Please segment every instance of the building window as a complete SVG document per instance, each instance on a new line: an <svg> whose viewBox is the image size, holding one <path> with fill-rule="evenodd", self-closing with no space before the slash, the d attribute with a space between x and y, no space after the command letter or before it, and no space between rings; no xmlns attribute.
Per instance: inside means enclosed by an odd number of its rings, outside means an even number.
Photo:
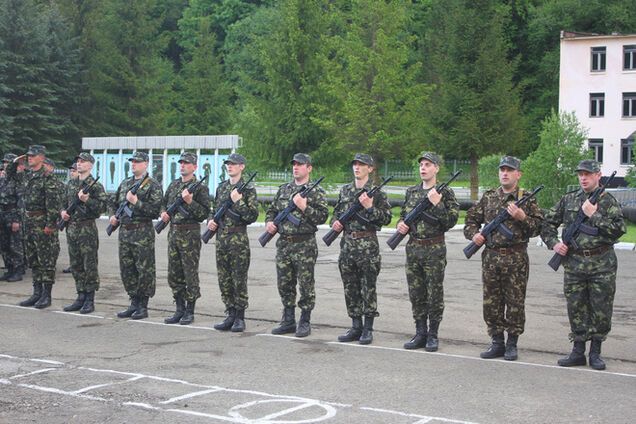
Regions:
<svg viewBox="0 0 636 424"><path fill-rule="evenodd" d="M600 163L604 162L603 161L603 139L589 139L588 142L588 146L591 151L592 149L592 151L594 155L594 159Z"/></svg>
<svg viewBox="0 0 636 424"><path fill-rule="evenodd" d="M636 93L632 92L630 93L623 93L623 110L622 117L636 117Z"/></svg>
<svg viewBox="0 0 636 424"><path fill-rule="evenodd" d="M636 45L627 45L623 47L624 53L624 65L623 70L636 70Z"/></svg>
<svg viewBox="0 0 636 424"><path fill-rule="evenodd" d="M604 93L590 93L590 117L604 117Z"/></svg>
<svg viewBox="0 0 636 424"><path fill-rule="evenodd" d="M633 153L634 139L630 138L626 139L621 139L621 165L628 165L632 164L633 157Z"/></svg>
<svg viewBox="0 0 636 424"><path fill-rule="evenodd" d="M602 71L606 71L606 47L591 47L591 71L595 72Z"/></svg>

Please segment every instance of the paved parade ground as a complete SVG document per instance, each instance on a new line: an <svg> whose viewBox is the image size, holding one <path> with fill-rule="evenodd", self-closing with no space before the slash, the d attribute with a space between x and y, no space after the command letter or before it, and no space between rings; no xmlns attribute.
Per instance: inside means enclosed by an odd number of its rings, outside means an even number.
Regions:
<svg viewBox="0 0 636 424"><path fill-rule="evenodd" d="M320 239L316 279L316 308L312 315L312 334L304 339L269 334L280 318L281 307L276 286L274 241L262 249L256 240L263 228L249 228L253 256L249 274L250 307L246 312L247 332L240 334L218 332L210 327L224 315L216 278L213 242L203 247L200 273L202 297L197 304L195 323L191 326L165 325L162 320L173 312L172 296L167 284L167 230L157 237L157 294L150 302L150 319L138 321L116 319L115 313L129 304L119 278L116 237L106 237L104 221L99 222L101 287L96 296L96 312L89 315L60 312L76 296L71 275L60 273L68 264L65 236L61 235L62 246L52 306L44 310L14 306L31 293L30 272L22 283L0 282L0 423L126 423L419 423L633 423L636 409L636 252L618 250L619 267L612 333L602 348L608 371L594 371L587 367L563 368L556 366L556 360L571 349L567 336L569 328L562 288L562 271L555 273L546 265L551 253L531 242L529 253L531 265L526 306L527 319L526 332L519 339L519 361L481 360L478 354L489 344L482 318L481 268L478 255L467 261L460 250L467 244L460 230L447 233L448 261L445 283L446 309L440 331L440 350L436 353L401 349L414 332L404 270L404 246L392 252L385 243L388 234L380 234L383 266L378 281L378 308L373 345L341 344L335 340L350 324L345 309L343 291L337 267L338 242L327 248Z"/></svg>

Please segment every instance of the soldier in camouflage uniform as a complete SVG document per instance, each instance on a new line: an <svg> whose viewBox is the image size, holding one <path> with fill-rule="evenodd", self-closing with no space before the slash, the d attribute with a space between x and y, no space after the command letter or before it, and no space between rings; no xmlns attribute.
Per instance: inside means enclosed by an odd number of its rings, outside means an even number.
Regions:
<svg viewBox="0 0 636 424"><path fill-rule="evenodd" d="M210 206L209 191L206 185L200 184L191 194L188 189L191 184L196 183L197 155L190 152L183 152L178 162L180 169L181 178L174 180L169 186L163 198L163 211L160 217L165 223L170 222L170 229L168 235L168 282L173 294L176 306L174 316L163 319L166 324L190 325L194 320L194 316L196 300L200 297L199 278L198 272L201 246L200 231L200 223L207 218ZM186 214L179 210L172 218L164 211L180 197L185 203L183 207Z"/></svg>
<svg viewBox="0 0 636 424"><path fill-rule="evenodd" d="M158 218L160 213L163 195L161 185L151 177L147 178L135 196L129 189L146 176L148 164L148 153L137 151L130 160L132 168L133 176L122 181L115 195L112 207L114 212L123 201L127 201L133 213L131 218L125 215L121 218L121 227L119 231L119 261L121 278L125 289L131 300L129 307L116 315L120 318L142 319L149 317L147 309L149 298L154 296L156 285L155 246L155 233L152 220ZM113 214L110 218L110 224L116 226L120 223Z"/></svg>
<svg viewBox="0 0 636 424"><path fill-rule="evenodd" d="M436 191L437 177L440 167L440 157L432 152L424 152L418 160L422 183L407 189L405 200L397 227L398 232L411 235L406 246L406 273L413 316L416 324L416 334L410 341L404 344L404 349L415 349L423 347L430 352L437 351L439 346L438 331L444 308L444 293L443 282L446 263L446 248L444 234L456 224L459 216L459 207L452 189L448 187L441 192ZM434 205L426 214L421 214L410 227L403 222L405 216L426 198Z"/></svg>
<svg viewBox="0 0 636 424"><path fill-rule="evenodd" d="M518 337L523 333L525 324L525 300L529 269L527 246L529 238L539 235L542 218L542 213L533 197L520 208L513 203L523 197L523 190L517 185L521 175L520 160L511 156L504 156L499 163L499 188L485 192L479 202L468 210L465 221L464 236L479 246L486 244L482 256L483 306L484 319L492 340L488 349L480 354L482 358L489 359L503 356L505 360L516 360L518 355L517 350ZM496 217L505 207L512 217L503 224L513 233L512 239L508 239L497 230L487 240L479 231L482 224L486 225ZM504 331L508 332L508 338L504 346Z"/></svg>
<svg viewBox="0 0 636 424"><path fill-rule="evenodd" d="M601 178L600 164L593 160L584 160L579 163L577 170L580 188L565 194L560 200L546 215L541 235L548 248L564 257L562 262L564 267L564 292L567 302L568 316L571 328L570 339L573 343L573 351L566 357L558 360L558 365L567 367L586 364L585 352L587 340L591 340L589 355L589 363L592 368L599 370L605 369L606 365L600 356L602 343L611 329L611 322L616 283L617 260L613 246L626 231L620 205L610 193L604 192L595 205L591 204L588 198L599 186ZM576 241L577 249L560 241L558 237L558 228L562 223L566 229L576 218L581 208L587 218L585 224L598 229L598 234L594 236L581 232Z"/></svg>
<svg viewBox="0 0 636 424"><path fill-rule="evenodd" d="M226 318L221 322L214 325L215 330L241 332L245 330L244 312L248 305L248 298L247 279L250 262L250 249L246 226L256 221L259 215L256 191L253 187L247 187L241 195L236 191L237 186L244 184L242 176L245 166L245 159L242 155L233 153L224 161L229 179L221 183L217 189L213 208L208 223L208 230L217 231L216 258L219 286L221 293L222 300L226 308ZM221 222L217 223L212 219L219 208L229 200L233 202L231 209L226 212Z"/></svg>
<svg viewBox="0 0 636 424"><path fill-rule="evenodd" d="M24 221L24 242L27 261L32 270L33 282L33 292L32 296L21 302L19 306L34 306L39 309L45 308L51 305L51 297L52 287L55 281L55 267L60 248L56 224L61 206L57 183L54 176L46 174L43 164L45 159L46 150L44 146L38 145L29 146L27 154L29 169L22 177L17 177L24 186L24 197L22 201ZM8 177L15 179L18 163L24 155L15 159L8 168Z"/></svg>
<svg viewBox="0 0 636 424"><path fill-rule="evenodd" d="M310 316L315 304L315 290L314 269L318 252L315 236L318 226L326 221L328 214L328 208L324 190L319 185L304 199L297 193L310 183L310 174L312 170L311 158L308 154L296 153L292 160L293 181L280 186L274 200L266 212L266 231L273 235L277 232L281 235L277 241L276 263L278 282L278 289L284 309L280 325L272 330L272 334L296 333L297 338L310 335ZM276 215L287 207L291 200L298 207L292 214L301 221L297 227L287 219L277 227L273 222ZM301 315L297 329L295 317L296 285L298 281L300 296L298 304L301 310Z"/></svg>
<svg viewBox="0 0 636 424"><path fill-rule="evenodd" d="M21 222L21 215L18 203L18 187L19 183L16 178L8 178L5 171L0 183L0 231L2 235L2 242L3 258L7 271L4 275L0 277L0 281L16 282L23 280L24 268L24 259L23 238ZM9 153L4 155L3 164L4 170L17 156L14 154Z"/></svg>
<svg viewBox="0 0 636 424"><path fill-rule="evenodd" d="M85 195L82 190L95 182L91 174L95 159L90 153L82 152L75 159L79 177L70 179L66 187L66 208L79 200L80 206L76 208L73 214L69 215L65 209L60 212L61 219L68 222L67 231L67 242L72 274L76 284L77 298L73 303L64 307L64 311L78 311L82 314L94 312L94 300L95 292L99 289L98 258L99 239L95 219L99 218L106 210L108 201L103 185L97 181Z"/></svg>
<svg viewBox="0 0 636 424"><path fill-rule="evenodd" d="M391 221L391 208L384 192L379 191L371 198L366 193L372 189L370 175L374 169L374 160L369 154L356 153L351 163L355 181L344 185L341 189L331 222L332 229L337 232L344 232L340 245L341 249L338 262L344 289L347 312L352 321L352 327L337 339L342 342L359 341L360 345L372 343L373 322L378 315L377 308L376 281L381 267L381 261L377 232ZM365 210L359 213L360 217L355 218L345 223L340 222L337 218L353 206L354 202L359 202ZM365 191L357 197L361 189Z"/></svg>
<svg viewBox="0 0 636 424"><path fill-rule="evenodd" d="M69 167L69 181L78 178L77 166L76 162L73 162ZM68 267L63 269L62 272L66 274L68 274L72 272L70 264Z"/></svg>

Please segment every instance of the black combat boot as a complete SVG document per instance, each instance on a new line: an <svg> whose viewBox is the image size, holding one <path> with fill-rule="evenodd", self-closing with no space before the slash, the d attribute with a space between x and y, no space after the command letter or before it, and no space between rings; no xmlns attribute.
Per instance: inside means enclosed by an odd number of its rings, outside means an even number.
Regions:
<svg viewBox="0 0 636 424"><path fill-rule="evenodd" d="M176 324L180 322L185 313L185 298L179 294L174 297L176 308L175 312L172 317L168 317L164 319L164 323L169 324Z"/></svg>
<svg viewBox="0 0 636 424"><path fill-rule="evenodd" d="M226 311L226 318L221 322L214 325L214 329L221 331L229 331L232 327L235 319L236 313L236 309L233 307L229 307Z"/></svg>
<svg viewBox="0 0 636 424"><path fill-rule="evenodd" d="M245 310L237 307L235 317L231 330L233 332L242 332L244 331L246 326L245 327L244 314Z"/></svg>
<svg viewBox="0 0 636 424"><path fill-rule="evenodd" d="M346 331L343 335L338 336L338 342L345 342L358 341L362 333L362 329L363 325L361 317L352 317L352 327Z"/></svg>
<svg viewBox="0 0 636 424"><path fill-rule="evenodd" d="M571 353L567 356L558 360L558 365L560 366L567 367L585 365L587 363L585 355L585 341L575 341L573 344L573 348Z"/></svg>
<svg viewBox="0 0 636 424"><path fill-rule="evenodd" d="M298 325L296 330L295 337L307 337L311 332L311 327L310 323L311 311L309 310L302 310Z"/></svg>
<svg viewBox="0 0 636 424"><path fill-rule="evenodd" d="M147 308L149 299L149 296L147 296L141 295L143 296L139 296L139 301L137 310L131 315L131 319L136 320L143 319L148 317L148 312Z"/></svg>
<svg viewBox="0 0 636 424"><path fill-rule="evenodd" d="M426 344L425 349L428 352L435 352L438 350L439 346L438 331L440 323L439 321L430 321Z"/></svg>
<svg viewBox="0 0 636 424"><path fill-rule="evenodd" d="M508 334L508 337L506 343L504 357L505 360L512 361L517 360L518 356L517 344L519 336L515 335Z"/></svg>
<svg viewBox="0 0 636 424"><path fill-rule="evenodd" d="M19 303L19 306L28 307L34 306L35 304L40 298L42 294L43 288L43 284L41 283L35 283L34 281L33 286L33 294L27 299Z"/></svg>
<svg viewBox="0 0 636 424"><path fill-rule="evenodd" d="M404 344L404 349L416 349L421 348L425 346L427 341L427 330L426 319L421 318L416 321L416 333L410 341Z"/></svg>
<svg viewBox="0 0 636 424"><path fill-rule="evenodd" d="M358 341L359 344L366 345L371 343L373 339L373 327L374 317L370 317L366 316L364 322L362 333Z"/></svg>
<svg viewBox="0 0 636 424"><path fill-rule="evenodd" d="M601 352L601 348L602 340L593 338L591 344L589 354L589 363L590 367L596 370L605 370L606 366L605 362L604 362L600 356Z"/></svg>
<svg viewBox="0 0 636 424"><path fill-rule="evenodd" d="M80 314L86 314L94 312L95 308L94 307L94 299L95 291L90 291L86 293L86 294L84 302L80 310Z"/></svg>
<svg viewBox="0 0 636 424"><path fill-rule="evenodd" d="M23 267L16 267L18 268L14 268L12 274L8 276L9 277L5 280L8 282L15 282L22 281L23 279L24 271Z"/></svg>
<svg viewBox="0 0 636 424"><path fill-rule="evenodd" d="M137 309L139 304L139 297L135 295L130 298L131 302L129 306L126 310L121 311L117 313L117 317L120 318L130 318Z"/></svg>
<svg viewBox="0 0 636 424"><path fill-rule="evenodd" d="M285 307L283 311L283 315L279 326L273 329L270 333L278 335L292 333L296 331L295 311L295 307Z"/></svg>
<svg viewBox="0 0 636 424"><path fill-rule="evenodd" d="M70 266L67 268L63 269L63 271L62 272L66 274L71 273L72 273L72 270Z"/></svg>
<svg viewBox="0 0 636 424"><path fill-rule="evenodd" d="M194 322L194 315L196 300L192 300L187 302L184 315L183 316L180 320L179 323L182 325L188 325Z"/></svg>
<svg viewBox="0 0 636 424"><path fill-rule="evenodd" d="M489 347L486 351L480 353L480 357L484 359L491 359L501 357L505 355L504 334L496 334L492 336L491 343Z"/></svg>
<svg viewBox="0 0 636 424"><path fill-rule="evenodd" d="M85 299L86 297L86 293L81 291L78 291L78 295L74 302L72 304L68 305L63 308L63 311L67 312L78 311L81 309L84 304Z"/></svg>
<svg viewBox="0 0 636 424"><path fill-rule="evenodd" d="M6 269L8 270L1 276L0 277L0 281L7 281L9 277L13 274L13 268L11 265L7 265Z"/></svg>
<svg viewBox="0 0 636 424"><path fill-rule="evenodd" d="M34 307L38 309L43 309L49 307L51 304L52 283L44 283L43 285L43 289L42 294L39 300L35 303Z"/></svg>

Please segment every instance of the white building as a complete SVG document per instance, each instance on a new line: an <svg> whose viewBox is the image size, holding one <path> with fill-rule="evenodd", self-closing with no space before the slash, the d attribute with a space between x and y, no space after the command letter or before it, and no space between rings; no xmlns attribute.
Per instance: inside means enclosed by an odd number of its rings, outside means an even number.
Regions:
<svg viewBox="0 0 636 424"><path fill-rule="evenodd" d="M628 35L613 34L609 35L586 34L562 31L560 45L559 111L574 112L577 118L588 131L588 141L590 149L594 150L597 160L602 163L603 176L617 170L617 177L623 177L633 163L636 134L636 34Z"/></svg>

